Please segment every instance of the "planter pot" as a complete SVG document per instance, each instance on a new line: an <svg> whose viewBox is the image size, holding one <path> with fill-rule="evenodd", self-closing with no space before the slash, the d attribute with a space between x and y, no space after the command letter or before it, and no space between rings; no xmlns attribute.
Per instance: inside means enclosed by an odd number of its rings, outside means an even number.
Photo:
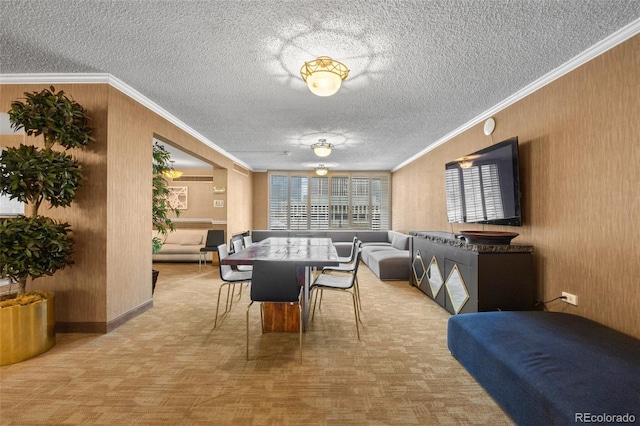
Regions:
<svg viewBox="0 0 640 426"><path fill-rule="evenodd" d="M47 299L26 305L13 306L0 309L0 365L8 365L29 359L47 351L55 345L55 319L54 296Z"/></svg>

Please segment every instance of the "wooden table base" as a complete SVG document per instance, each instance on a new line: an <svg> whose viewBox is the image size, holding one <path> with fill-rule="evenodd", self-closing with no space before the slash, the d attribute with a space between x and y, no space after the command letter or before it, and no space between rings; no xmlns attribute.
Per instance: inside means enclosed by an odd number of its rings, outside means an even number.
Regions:
<svg viewBox="0 0 640 426"><path fill-rule="evenodd" d="M296 303L264 303L263 304L263 333L278 332L299 332L300 322L299 323L298 304Z"/></svg>

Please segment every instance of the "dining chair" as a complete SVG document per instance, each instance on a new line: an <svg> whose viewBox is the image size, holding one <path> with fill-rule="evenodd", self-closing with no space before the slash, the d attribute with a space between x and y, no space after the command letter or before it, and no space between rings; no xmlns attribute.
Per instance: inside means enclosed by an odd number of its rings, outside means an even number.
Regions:
<svg viewBox="0 0 640 426"><path fill-rule="evenodd" d="M206 265L206 259L207 253L217 252L217 246L225 242L225 234L224 230L208 230L206 238L205 246L200 248L199 259L199 271L203 262Z"/></svg>
<svg viewBox="0 0 640 426"><path fill-rule="evenodd" d="M361 250L362 242L357 239L357 237L354 237L354 242L352 248L351 254L347 259L346 257L346 262L342 262L336 266L329 266L323 267L321 272L322 274L334 272L348 273L352 273L356 267L356 254ZM357 298L359 310L358 312L362 311L358 279L356 274L354 287L357 294ZM322 297L322 291L320 294L320 303L319 308L321 307Z"/></svg>
<svg viewBox="0 0 640 426"><path fill-rule="evenodd" d="M355 254L355 247L358 240L357 236L354 236L351 248L350 254L347 256L338 256L338 261L341 263L349 263L353 262Z"/></svg>
<svg viewBox="0 0 640 426"><path fill-rule="evenodd" d="M227 286L227 297L225 309L225 313L229 312L232 306L235 288L235 285L240 285L240 297L242 293L242 283L250 283L252 279L252 272L242 272L233 270L230 265L226 265L222 263L223 259L229 256L226 244L222 244L217 247L220 262L219 263L220 277L223 282L219 289L217 301L214 325L214 330L217 326L220 298L223 287Z"/></svg>
<svg viewBox="0 0 640 426"><path fill-rule="evenodd" d="M243 237L243 242L245 247L249 247L249 246L253 245L253 243L251 235L248 235Z"/></svg>
<svg viewBox="0 0 640 426"><path fill-rule="evenodd" d="M246 317L246 352L247 360L249 360L249 315L250 309L254 302L260 302L261 316L261 322L264 322L263 309L263 302L278 303L296 303L298 307L299 321L299 333L300 361L302 364L302 316L301 297L303 287L299 284L298 277L298 269L300 266L295 263L291 262L272 260L255 260L250 295L251 301L247 308Z"/></svg>
<svg viewBox="0 0 640 426"><path fill-rule="evenodd" d="M232 241L234 253L236 253L240 251L244 248L245 248L243 241L244 240L238 239ZM238 265L234 268L241 272L245 272L249 271L249 272L253 270L253 266L251 265Z"/></svg>
<svg viewBox="0 0 640 426"><path fill-rule="evenodd" d="M310 290L310 300L314 300L312 316L312 321L315 314L316 305L318 296L318 291L322 292L325 290L345 292L350 294L352 298L354 310L354 314L358 339L360 341L359 326L360 319L359 316L358 299L359 297L355 287L356 278L362 250L358 248L354 262L353 270L347 274L336 275L332 274L320 274L311 285ZM315 292L315 300L313 298Z"/></svg>

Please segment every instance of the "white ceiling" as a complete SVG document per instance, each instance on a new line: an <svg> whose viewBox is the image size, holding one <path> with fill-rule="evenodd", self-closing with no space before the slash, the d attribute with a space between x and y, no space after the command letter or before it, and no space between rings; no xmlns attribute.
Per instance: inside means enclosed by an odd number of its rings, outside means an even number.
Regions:
<svg viewBox="0 0 640 426"><path fill-rule="evenodd" d="M456 132L486 117L506 102L595 52L640 32L640 0L469 0L235 1L3 0L0 4L0 81L19 82L24 74L49 73L47 82L62 78L59 74L74 73L61 81L84 81L88 74L107 74L170 115L208 144L221 149L251 170L299 170L325 163L338 170L393 170ZM327 99L311 95L298 74L302 63L326 54L345 63L352 70L339 93ZM308 147L322 137L337 146L331 156L321 161Z"/></svg>

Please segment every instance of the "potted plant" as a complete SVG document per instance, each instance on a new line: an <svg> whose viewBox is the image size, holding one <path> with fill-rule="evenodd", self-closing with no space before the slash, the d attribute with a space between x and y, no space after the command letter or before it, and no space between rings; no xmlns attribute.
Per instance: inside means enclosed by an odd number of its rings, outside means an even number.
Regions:
<svg viewBox="0 0 640 426"><path fill-rule="evenodd" d="M14 101L9 112L11 127L16 130L22 129L30 136L44 136L44 148L22 144L17 148L7 148L0 157L0 192L27 205L27 214L0 220L0 277L18 284L17 293L5 296L0 302L0 313L3 325L0 347L3 354L1 365L22 361L50 349L55 343L55 323L53 295L42 291L27 292L27 286L31 281L46 275L52 275L57 271L73 264L72 251L74 242L69 224L57 221L40 214L40 207L44 201L51 207L67 207L72 203L82 180L81 165L66 151L76 148L83 148L94 140L84 108L79 104L52 86L39 92L25 93L25 102ZM63 147L63 151L51 149L56 145ZM21 320L22 310L28 318ZM34 325L38 330L24 329Z"/></svg>
<svg viewBox="0 0 640 426"><path fill-rule="evenodd" d="M170 161L170 153L166 150L164 146L156 142L153 146L153 177L152 186L153 190L152 195L152 223L154 228L158 231L159 235L164 236L175 229L173 222L168 216L170 212L174 213L177 218L180 214L180 211L170 205L167 199L168 189L168 183L164 173L168 172L171 168L169 165ZM156 236L152 238L152 254L158 253L163 244L163 240ZM158 270L152 269L152 295L154 291L159 272Z"/></svg>

